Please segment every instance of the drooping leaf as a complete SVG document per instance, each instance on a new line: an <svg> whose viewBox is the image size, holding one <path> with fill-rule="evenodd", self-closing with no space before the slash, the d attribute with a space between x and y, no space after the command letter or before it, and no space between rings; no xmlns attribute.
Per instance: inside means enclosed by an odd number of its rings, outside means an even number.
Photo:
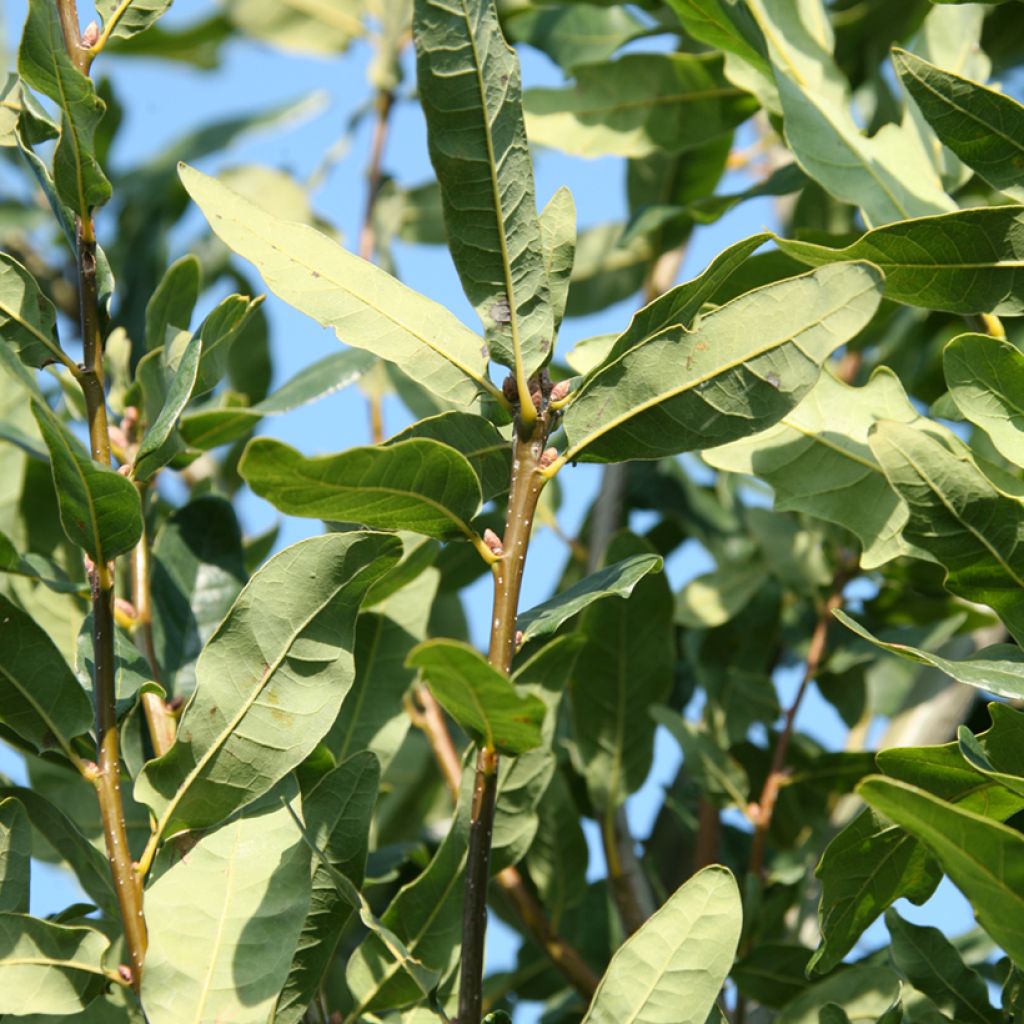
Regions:
<svg viewBox="0 0 1024 1024"><path fill-rule="evenodd" d="M782 1008L776 1019L781 1024L818 1024L827 1021L879 1020L899 998L900 980L895 972L884 966L855 966L819 981L807 988ZM824 1011L830 1004L834 1009L830 1019Z"/></svg>
<svg viewBox="0 0 1024 1024"><path fill-rule="evenodd" d="M665 1020L668 1006L674 1024L704 1024L733 962L740 935L742 913L739 892L732 874L721 866L711 866L700 871L668 898L649 920L621 946L609 964L584 1019L584 1024L621 1024L625 1021L652 1024Z"/></svg>
<svg viewBox="0 0 1024 1024"><path fill-rule="evenodd" d="M908 505L909 519L903 529L904 540L928 553L946 569L945 585L952 593L992 606L1018 641L1024 634L1024 550L1016 541L1024 519L1024 503L1000 491L973 462L968 451L908 425L885 421L877 424L870 438L871 447L890 483Z"/></svg>
<svg viewBox="0 0 1024 1024"><path fill-rule="evenodd" d="M87 588L87 584L70 579L56 563L41 555L31 552L22 555L16 549L9 537L0 532L0 573L5 573L23 576L38 580L54 592L63 593L80 593Z"/></svg>
<svg viewBox="0 0 1024 1024"><path fill-rule="evenodd" d="M427 121L430 155L439 179L450 250L465 291L484 325L487 345L494 360L512 369L521 387L554 353L554 329L534 186L532 162L522 118L519 58L504 40L493 0L462 0L454 5L439 0L416 0L412 32L416 45L419 94Z"/></svg>
<svg viewBox="0 0 1024 1024"><path fill-rule="evenodd" d="M902 49L893 51L893 62L901 79L930 125L944 145L996 189L1018 202L1024 201L1024 106L1005 94L944 69Z"/></svg>
<svg viewBox="0 0 1024 1024"><path fill-rule="evenodd" d="M98 0L96 7L97 12L103 20L104 30L107 30L112 16L117 13L118 19L110 33L110 37L126 39L144 31L157 21L169 7L173 0L128 0L127 4L122 0Z"/></svg>
<svg viewBox="0 0 1024 1024"><path fill-rule="evenodd" d="M1024 961L1024 836L1003 824L948 803L917 787L878 775L859 784L858 792L865 801L919 839L939 861L946 873L971 903L978 921L1016 963Z"/></svg>
<svg viewBox="0 0 1024 1024"><path fill-rule="evenodd" d="M823 269L747 293L704 317L694 329L670 328L604 362L586 378L565 412L566 460L603 461L656 458L692 449L712 447L770 427L795 406L816 382L824 359L865 325L879 305L881 276L868 264L848 264L829 274Z"/></svg>
<svg viewBox="0 0 1024 1024"><path fill-rule="evenodd" d="M287 978L310 900L310 854L286 806L297 797L297 786L289 780L221 826L181 848L169 842L159 856L145 894L149 941L140 997L150 1024L179 1024L183 1021L230 1020L239 1024L265 1024Z"/></svg>
<svg viewBox="0 0 1024 1024"><path fill-rule="evenodd" d="M850 105L849 86L833 59L833 29L820 0L798 5L788 0L748 0L747 6L765 39L783 111L786 142L803 169L837 199L861 207L868 224L875 225L938 213L954 208L917 134L896 123L886 124L870 138L856 124Z"/></svg>
<svg viewBox="0 0 1024 1024"><path fill-rule="evenodd" d="M612 61L577 66L574 70L576 84L565 89L538 88L527 91L524 97L527 130L532 143L555 148L577 156L592 157L608 155L636 158L659 152L684 152L732 131L757 108L752 98L728 82L724 75L722 58L719 54L645 53L629 54Z"/></svg>
<svg viewBox="0 0 1024 1024"><path fill-rule="evenodd" d="M31 829L29 819L24 807L16 798L0 797L0 912L27 913L29 908L30 865L31 853Z"/></svg>
<svg viewBox="0 0 1024 1024"><path fill-rule="evenodd" d="M540 214L540 230L548 282L549 299L553 316L553 327L556 335L560 327L566 307L572 272L575 260L577 234L575 205L571 192L564 186L557 190Z"/></svg>
<svg viewBox="0 0 1024 1024"><path fill-rule="evenodd" d="M441 306L411 290L377 268L340 248L334 241L305 225L289 223L269 214L216 181L191 168L181 168L182 182L222 240L239 254L253 262L275 294L324 325L334 328L342 341L399 364L409 376L441 398L466 411L476 411L483 394L498 395L486 376L487 353L478 337Z"/></svg>
<svg viewBox="0 0 1024 1024"><path fill-rule="evenodd" d="M0 253L0 332L3 342L12 346L26 365L37 368L53 362L68 359L61 350L56 328L56 311L51 301L43 295L33 277L21 264L5 253Z"/></svg>
<svg viewBox="0 0 1024 1024"><path fill-rule="evenodd" d="M362 751L343 762L325 776L303 800L303 814L310 837L329 858L334 869L348 878L357 889L362 885L367 850L368 834L379 782L379 769L375 756ZM313 866L312 892L309 910L302 928L296 953L285 984L276 1003L273 1019L276 1024L297 1024L312 1001L334 955L338 941L351 913L326 867L318 861Z"/></svg>
<svg viewBox="0 0 1024 1024"><path fill-rule="evenodd" d="M103 967L103 958L111 942L101 933L93 928L67 926L22 914L0 912L0 1012L18 1017L29 1013L73 1014L82 1009L103 992L110 979Z"/></svg>
<svg viewBox="0 0 1024 1024"><path fill-rule="evenodd" d="M441 539L473 535L469 522L479 509L481 496L479 480L467 458L446 444L420 437L385 447L350 448L341 454L307 458L289 446L268 438L258 438L248 444L238 470L255 493L271 501L278 509L289 514L353 522L386 529L405 529Z"/></svg>
<svg viewBox="0 0 1024 1024"><path fill-rule="evenodd" d="M61 654L43 629L24 611L0 594L0 720L20 738L40 752L55 747L71 754L71 740L89 731L92 723L92 710L89 700Z"/></svg>
<svg viewBox="0 0 1024 1024"><path fill-rule="evenodd" d="M282 551L257 571L205 648L197 664L197 687L181 718L174 747L162 757L149 763L136 783L137 799L148 804L158 816L157 835L213 824L266 791L303 760L329 728L354 677L353 652L356 614L369 586L398 561L399 541L385 535L356 532L310 538Z"/></svg>
<svg viewBox="0 0 1024 1024"><path fill-rule="evenodd" d="M653 554L638 554L615 563L593 573L546 601L517 616L517 627L522 633L522 644L555 633L561 625L596 601L612 596L628 599L638 581L649 573L662 571L663 561L660 556Z"/></svg>
<svg viewBox="0 0 1024 1024"><path fill-rule="evenodd" d="M841 250L797 240L777 239L780 250L811 266L821 266L834 261L866 260L883 270L885 296L897 302L965 315L983 313L1014 316L1024 314L1024 206L997 206L922 217L876 228Z"/></svg>
<svg viewBox="0 0 1024 1024"><path fill-rule="evenodd" d="M61 110L61 133L53 157L53 178L58 196L77 216L88 218L92 208L104 204L111 196L111 186L96 159L94 137L97 125L107 107L98 96L91 80L75 67L67 52L57 6L47 0L30 0L27 18L18 55L18 67L21 77L30 85L56 102Z"/></svg>
<svg viewBox="0 0 1024 1024"><path fill-rule="evenodd" d="M834 614L849 629L882 649L905 659L936 668L959 682L974 686L984 691L1013 699L1024 699L1024 654L1018 646L1009 644L992 645L963 658L947 658L904 644L883 641L869 632L864 626L839 609Z"/></svg>
<svg viewBox="0 0 1024 1024"><path fill-rule="evenodd" d="M491 665L476 649L458 641L437 639L427 641L413 649L406 663L423 671L434 695L459 724L480 744L490 750L510 754L521 754L541 743L540 724L544 716L544 705L535 697L526 697L519 695L510 680Z"/></svg>
<svg viewBox="0 0 1024 1024"><path fill-rule="evenodd" d="M387 440L386 446L414 438L429 438L447 445L464 455L474 470L479 480L483 501L487 501L508 491L512 464L512 442L502 436L494 425L482 417L456 411L450 411L420 420Z"/></svg>
<svg viewBox="0 0 1024 1024"><path fill-rule="evenodd" d="M59 504L61 523L69 539L84 549L94 563L104 563L129 550L138 542L143 526L139 496L133 484L110 467L94 461L71 432L42 401L32 400L32 411L51 455L51 467Z"/></svg>
<svg viewBox="0 0 1024 1024"><path fill-rule="evenodd" d="M966 965L953 943L937 928L918 926L902 919L893 909L886 912L885 921L891 940L891 954L895 965L917 990L925 993L939 1008L954 1020L982 1024L1000 1024L1002 1016L990 1003L984 980L977 972Z"/></svg>
<svg viewBox="0 0 1024 1024"><path fill-rule="evenodd" d="M907 397L897 376L886 367L879 367L865 386L853 388L824 371L806 398L769 430L705 452L704 459L715 468L759 476L774 488L776 510L797 510L845 527L859 538L863 546L861 566L872 570L908 550L900 531L906 520L906 511L867 444L871 425L882 419L911 423L929 429Z"/></svg>

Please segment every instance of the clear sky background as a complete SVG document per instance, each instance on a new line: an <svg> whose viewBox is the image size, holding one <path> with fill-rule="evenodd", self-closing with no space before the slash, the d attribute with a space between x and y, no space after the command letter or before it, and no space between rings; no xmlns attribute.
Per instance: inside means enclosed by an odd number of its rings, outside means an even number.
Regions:
<svg viewBox="0 0 1024 1024"><path fill-rule="evenodd" d="M115 171L124 171L172 145L184 133L225 117L256 113L309 95L318 97L313 113L288 125L253 133L228 151L198 165L208 173L239 164L261 164L285 170L301 181L313 174L325 152L339 142L355 109L369 97L365 74L371 54L368 44L356 42L347 54L330 60L286 55L255 42L236 39L225 46L222 66L212 72L148 59L100 56L93 74L109 76L125 113L112 156ZM624 162L616 159L577 160L549 151L536 153L538 207L565 183L574 195L580 227L625 217ZM366 403L358 389L350 388L288 415L263 421L261 430L314 455L370 442ZM342 230L347 244L354 249L363 209L370 123L367 118L352 136L346 156L335 164L312 197L316 212ZM339 346L335 336L270 296L266 306L272 329L275 386ZM398 272L406 283L449 307L473 330L480 327L444 248L395 244ZM394 110L383 168L402 185L416 185L431 178L423 116L416 102L404 100ZM771 200L755 200L742 206L711 227L698 229L687 251L680 279L695 275L727 244L776 224ZM646 837L661 801L661 790L674 776L681 761L677 746L660 730L651 778L627 805L635 836ZM531 547L522 601L524 609L548 596L566 558L565 544L544 530ZM923 909L899 903L899 912L910 920L935 924L951 935L974 926L970 908L947 881ZM599 481L599 467L581 466L563 471L561 525L565 534L574 534ZM567 319L557 342L562 357L582 338L623 328L638 304L632 299L591 317ZM51 913L80 897L75 888L59 870L41 864L33 875L32 912ZM841 745L845 731L831 707L813 692L802 706L797 726L833 747ZM667 569L674 589L714 564L696 542L689 542L669 560ZM541 53L524 46L520 50L525 85L560 85L563 73ZM474 637L484 645L490 601L489 582L485 577L464 595ZM10 67L25 12L25 0L3 0L3 38ZM260 532L278 519L273 508L246 493L240 507L245 532ZM177 0L162 24L179 26L206 16L214 9L211 0ZM491 967L511 966L514 948L492 915ZM286 519L281 529L280 546L321 531L317 520ZM174 239L179 256L206 225L195 212ZM391 434L408 423L408 416L395 400L385 404L385 429ZM785 705L796 689L799 671L779 674L780 697ZM20 776L17 756L0 748L0 771ZM415 83L411 55L407 51L402 95L408 97ZM857 949L862 952L884 938L884 927L877 923ZM591 874L604 874L600 844L592 841ZM721 182L720 191L734 191L748 182L734 173ZM634 43L631 49L665 48L665 38ZM96 221L101 241L109 228L101 210ZM89 4L79 4L84 25Z"/></svg>

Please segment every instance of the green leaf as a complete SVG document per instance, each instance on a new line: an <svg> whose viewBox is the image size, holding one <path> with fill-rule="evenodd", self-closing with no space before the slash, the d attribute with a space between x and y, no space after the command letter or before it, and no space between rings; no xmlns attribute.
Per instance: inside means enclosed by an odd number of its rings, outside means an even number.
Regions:
<svg viewBox="0 0 1024 1024"><path fill-rule="evenodd" d="M436 440L458 451L469 461L479 480L483 502L508 492L512 463L512 441L501 434L488 420L472 414L455 411L449 411L418 421L384 442L387 447L413 438L426 438Z"/></svg>
<svg viewBox="0 0 1024 1024"><path fill-rule="evenodd" d="M971 903L978 921L1015 962L1024 964L1024 836L1007 826L950 804L914 786L882 777L870 777L859 785L858 792L865 801L923 842L940 862L945 872Z"/></svg>
<svg viewBox="0 0 1024 1024"><path fill-rule="evenodd" d="M766 1006L776 1009L784 1005L807 988L809 983L806 973L810 952L806 947L767 942L758 943L737 962L731 974L740 992Z"/></svg>
<svg viewBox="0 0 1024 1024"><path fill-rule="evenodd" d="M958 751L973 769L1020 797L1024 797L1024 761L1019 754L1024 748L1020 743L1024 735L1024 721L1019 713L1007 705L992 703L987 707L993 723L991 728L977 737L963 725L958 728Z"/></svg>
<svg viewBox="0 0 1024 1024"><path fill-rule="evenodd" d="M22 804L17 799L0 797L0 912L28 913L29 903L31 843L31 828L28 816Z"/></svg>
<svg viewBox="0 0 1024 1024"><path fill-rule="evenodd" d="M57 195L77 216L88 218L92 208L104 204L111 196L111 187L96 158L94 136L97 125L107 107L97 95L91 80L76 68L67 53L57 5L46 0L29 0L28 14L18 55L18 67L21 77L30 85L56 102L62 112L61 133L53 157L53 176Z"/></svg>
<svg viewBox="0 0 1024 1024"><path fill-rule="evenodd" d="M530 143L554 148L576 156L591 157L609 155L636 158L659 152L673 153L692 149L730 132L756 110L754 99L730 84L723 75L723 60L719 54L645 53L627 55L616 60L574 67L575 85L565 89L530 89L523 98Z"/></svg>
<svg viewBox="0 0 1024 1024"><path fill-rule="evenodd" d="M202 344L202 351L193 396L204 395L219 382L227 370L230 347L240 335L250 318L263 301L263 297L252 298L235 294L227 297L214 308L203 321L197 332ZM181 357L175 353L168 361L174 366Z"/></svg>
<svg viewBox="0 0 1024 1024"><path fill-rule="evenodd" d="M136 453L132 468L133 479L140 481L148 480L174 457L181 448L181 444L174 435L175 427L182 412L192 396L203 351L203 336L197 333L189 341L181 357L158 416L147 429Z"/></svg>
<svg viewBox="0 0 1024 1024"><path fill-rule="evenodd" d="M878 306L881 288L880 273L866 264L848 264L828 274L827 268L747 293L706 315L693 329L669 328L602 364L586 378L565 412L566 460L613 461L656 458L698 448L713 447L759 431L777 422L804 397L818 378L822 361L866 324Z"/></svg>
<svg viewBox="0 0 1024 1024"><path fill-rule="evenodd" d="M103 992L110 979L103 967L103 959L111 942L101 933L91 928L64 926L22 914L0 913L0 1013L18 1016L30 1013L72 1014L82 1009Z"/></svg>
<svg viewBox="0 0 1024 1024"><path fill-rule="evenodd" d="M811 985L782 1008L776 1019L780 1024L818 1024L820 1011L831 1003L835 1006L839 1020L878 1021L898 999L900 992L900 980L894 972L884 966L872 965L868 966L856 966ZM824 1012L820 1019L826 1020Z"/></svg>
<svg viewBox="0 0 1024 1024"><path fill-rule="evenodd" d="M554 330L535 194L532 163L522 119L519 59L503 38L493 0L461 0L453 5L439 0L416 0L412 31L416 46L419 95L427 121L430 156L440 182L449 247L465 291L484 325L487 345L494 360L513 369L520 387L554 354Z"/></svg>
<svg viewBox="0 0 1024 1024"><path fill-rule="evenodd" d="M780 250L809 265L818 267L834 261L868 260L885 274L884 293L888 299L910 305L965 315L984 313L1013 316L1024 314L1024 206L1001 206L973 209L904 221L873 229L845 248L833 249L812 243L777 238Z"/></svg>
<svg viewBox="0 0 1024 1024"><path fill-rule="evenodd" d="M92 710L90 702L59 651L44 630L24 611L0 594L0 721L39 752L57 747L74 760L71 739L88 732L92 724Z"/></svg>
<svg viewBox="0 0 1024 1024"><path fill-rule="evenodd" d="M907 660L934 667L959 682L1012 699L1024 699L1024 652L1017 645L1005 644L992 645L960 659L946 658L909 645L884 641L873 635L862 625L839 609L832 613L849 629L878 647Z"/></svg>
<svg viewBox="0 0 1024 1024"><path fill-rule="evenodd" d="M598 602L586 610L577 628L584 638L570 685L573 731L584 765L586 779L594 801L604 811L613 811L629 794L641 786L650 769L655 724L647 711L652 704L665 702L671 689L675 657L672 626L672 595L663 573L641 578L628 600ZM613 539L604 556L610 561L651 551L647 543L632 535L622 534Z"/></svg>
<svg viewBox="0 0 1024 1024"><path fill-rule="evenodd" d="M326 56L331 56L344 52L353 40L364 35L365 31L361 18L365 0L333 0L329 4L307 5L280 4L277 0L227 0L226 11L231 22L241 33L288 52Z"/></svg>
<svg viewBox="0 0 1024 1024"><path fill-rule="evenodd" d="M572 272L575 260L577 234L575 205L571 192L563 185L554 194L540 214L540 227L548 284L549 298L552 310L554 331L557 335L566 307Z"/></svg>
<svg viewBox="0 0 1024 1024"><path fill-rule="evenodd" d="M717 568L690 581L676 594L674 617L676 622L691 629L706 629L721 626L732 619L747 606L756 593L762 588L768 575L767 566L759 559L737 563L728 562Z"/></svg>
<svg viewBox="0 0 1024 1024"><path fill-rule="evenodd" d="M885 421L876 425L869 442L891 485L908 505L909 519L903 530L904 539L927 553L946 568L945 585L952 593L993 607L1017 640L1024 638L1024 550L1017 547L1016 538L1024 525L1024 504L999 490L974 463L968 451L953 439L949 445L911 426Z"/></svg>
<svg viewBox="0 0 1024 1024"><path fill-rule="evenodd" d="M400 544L392 537L356 532L313 537L284 550L264 565L242 591L225 620L207 644L197 664L197 687L181 718L175 744L162 758L149 762L136 783L136 798L148 804L158 817L155 836L213 824L266 791L302 761L328 731L354 678L353 652L356 614L368 587L396 563Z"/></svg>
<svg viewBox="0 0 1024 1024"><path fill-rule="evenodd" d="M380 772L376 757L365 751L350 757L326 775L303 800L303 813L308 831L318 850L323 851L333 868L344 875L357 889L362 886L368 843L368 832L377 796ZM304 922L287 980L277 1001L273 1016L274 1024L297 1024L312 1001L333 958L340 937L348 921L351 910L324 864L318 860L313 866L312 891L309 911Z"/></svg>
<svg viewBox="0 0 1024 1024"><path fill-rule="evenodd" d="M433 694L458 723L480 744L489 750L516 755L538 746L541 741L540 724L544 716L544 704L535 697L521 697L508 678L488 663L480 653L467 644L452 640L435 639L419 644L407 657L407 664L424 672Z"/></svg>
<svg viewBox="0 0 1024 1024"><path fill-rule="evenodd" d="M202 283L202 271L198 257L188 253L170 265L147 303L145 311L145 343L147 352L163 346L180 332L188 330Z"/></svg>
<svg viewBox="0 0 1024 1024"><path fill-rule="evenodd" d="M108 27L111 17L118 11L118 19L110 34L111 38L119 38L126 39L144 31L157 21L169 7L173 0L127 0L127 4L122 0L97 0L96 9L103 21L105 31Z"/></svg>
<svg viewBox="0 0 1024 1024"><path fill-rule="evenodd" d="M764 52L764 42L756 25L746 8L729 0L668 0L668 5L674 10L687 33L695 39L713 48L737 55L767 77L771 78L771 67Z"/></svg>
<svg viewBox="0 0 1024 1024"><path fill-rule="evenodd" d="M1002 455L1018 465L1024 462L1024 408L1017 397L1024 385L1024 356L1015 346L1004 340L981 334L963 334L949 342L943 352L943 371L952 399L963 416L984 430Z"/></svg>
<svg viewBox="0 0 1024 1024"><path fill-rule="evenodd" d="M645 33L648 27L623 6L601 6L591 3L575 3L562 8L527 7L513 11L506 19L506 28L512 41L527 43L548 55L556 64L568 71L580 64L600 61L608 58L620 47Z"/></svg>
<svg viewBox="0 0 1024 1024"><path fill-rule="evenodd" d="M270 289L286 302L334 330L346 344L362 348L400 365L409 376L439 397L466 411L476 411L482 395L488 394L502 403L497 390L486 377L487 352L481 348L481 339L444 308L408 288L379 269L340 248L333 240L305 225L279 220L202 173L183 165L180 172L183 183L220 238L235 251L256 265Z"/></svg>
<svg viewBox="0 0 1024 1024"><path fill-rule="evenodd" d="M637 583L649 573L662 571L663 559L656 554L638 554L622 560L591 574L539 605L535 606L517 617L517 627L522 633L522 644L553 634L561 625L596 601L612 596L628 599Z"/></svg>
<svg viewBox="0 0 1024 1024"><path fill-rule="evenodd" d="M1004 1016L990 1005L985 982L977 972L966 965L957 949L941 931L933 927L922 927L903 920L893 909L886 912L885 921L891 940L891 953L895 966L915 988L927 995L938 1008L954 1020L979 1024L1001 1024Z"/></svg>
<svg viewBox="0 0 1024 1024"><path fill-rule="evenodd" d="M704 453L705 460L717 469L756 475L773 487L776 510L799 511L845 527L856 535L863 546L861 566L872 570L909 550L900 533L907 517L906 509L889 484L867 441L872 424L882 419L917 424L923 431L930 428L910 402L897 376L886 367L879 367L864 386L855 389L824 371L806 398L769 430Z"/></svg>
<svg viewBox="0 0 1024 1024"><path fill-rule="evenodd" d="M652 917L617 950L602 979L584 1019L584 1024L622 1024L626 1021L649 1024L665 1020L665 1007L671 1007L672 1024L704 1024L730 971L740 935L742 914L739 892L731 872L717 865L701 870L671 895Z"/></svg>
<svg viewBox="0 0 1024 1024"><path fill-rule="evenodd" d="M26 365L38 368L54 362L68 363L69 359L61 349L56 328L56 311L52 303L40 290L33 277L21 264L5 253L0 253L0 332L3 342L12 346Z"/></svg>
<svg viewBox="0 0 1024 1024"><path fill-rule="evenodd" d="M252 406L202 409L184 414L179 423L180 434L187 444L205 450L232 442L244 436L265 416L281 415L327 396L353 383L378 362L370 353L357 349L350 349L328 355L300 371L263 400Z"/></svg>
<svg viewBox="0 0 1024 1024"><path fill-rule="evenodd" d="M480 507L481 497L479 481L467 458L447 445L422 437L382 447L351 448L339 454L308 458L287 445L268 438L258 438L249 443L238 468L241 475L256 494L269 500L284 513L341 521L360 522L372 527L409 530L440 539L474 535L469 523Z"/></svg>
<svg viewBox="0 0 1024 1024"><path fill-rule="evenodd" d="M41 400L32 400L32 411L51 455L51 469L59 503L61 523L69 539L84 549L94 563L106 563L133 547L142 535L143 523L139 496L133 484L110 467L93 461L73 434Z"/></svg>
<svg viewBox="0 0 1024 1024"><path fill-rule="evenodd" d="M38 580L54 592L63 593L81 593L89 588L87 584L69 579L60 566L41 555L31 552L21 555L7 536L0 532L0 572L23 576Z"/></svg>
<svg viewBox="0 0 1024 1024"><path fill-rule="evenodd" d="M889 122L869 138L859 128L850 109L849 86L833 59L833 30L820 0L799 5L787 0L748 0L747 6L765 38L784 115L786 142L803 169L837 199L860 207L870 226L938 213L954 208L918 135L904 125Z"/></svg>
<svg viewBox="0 0 1024 1024"><path fill-rule="evenodd" d="M149 1024L229 1020L236 1024L265 1024L288 975L310 899L310 855L289 813L288 804L297 796L297 785L290 781L215 830L196 839L182 840L185 846L169 843L158 859L145 894L149 941L140 996Z"/></svg>
<svg viewBox="0 0 1024 1024"><path fill-rule="evenodd" d="M893 63L904 85L943 144L994 188L1018 202L1024 201L1024 106L1005 94L936 66L911 53L898 48L893 51Z"/></svg>

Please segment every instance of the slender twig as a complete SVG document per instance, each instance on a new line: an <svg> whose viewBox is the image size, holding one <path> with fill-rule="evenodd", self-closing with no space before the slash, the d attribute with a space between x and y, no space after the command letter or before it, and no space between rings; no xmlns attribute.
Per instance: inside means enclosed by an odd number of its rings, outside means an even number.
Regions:
<svg viewBox="0 0 1024 1024"><path fill-rule="evenodd" d="M88 60L87 51L81 46L81 32L77 9L76 0L58 0L57 7L64 35L66 49L69 56L79 70L85 73L88 66Z"/></svg>

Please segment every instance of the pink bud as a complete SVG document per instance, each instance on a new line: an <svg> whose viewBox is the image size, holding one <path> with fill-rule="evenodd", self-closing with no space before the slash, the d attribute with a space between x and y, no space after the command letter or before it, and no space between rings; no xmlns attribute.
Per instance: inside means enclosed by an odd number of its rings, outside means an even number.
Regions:
<svg viewBox="0 0 1024 1024"><path fill-rule="evenodd" d="M503 546L501 540L493 530L486 528L483 535L483 539L484 543L493 554L499 557L503 555Z"/></svg>
<svg viewBox="0 0 1024 1024"><path fill-rule="evenodd" d="M558 457L558 452L556 448L552 447L548 447L543 452L540 457L538 465L541 469L545 469L554 463Z"/></svg>
<svg viewBox="0 0 1024 1024"><path fill-rule="evenodd" d="M124 409L122 420L122 428L127 430L135 426L139 420L139 409L135 406L129 406Z"/></svg>
<svg viewBox="0 0 1024 1024"><path fill-rule="evenodd" d="M118 967L118 974L127 984L131 984L132 980L132 971L129 965L125 964L120 964Z"/></svg>
<svg viewBox="0 0 1024 1024"><path fill-rule="evenodd" d="M570 393L571 383L568 379L554 383L550 393L550 400L553 402L560 402Z"/></svg>
<svg viewBox="0 0 1024 1024"><path fill-rule="evenodd" d="M137 616L137 612L133 604L125 599L119 597L115 599L115 608L121 612L130 619L134 620Z"/></svg>
<svg viewBox="0 0 1024 1024"><path fill-rule="evenodd" d="M86 48L90 48L96 44L99 38L100 32L97 22L93 19L87 26L82 34L81 41L81 45Z"/></svg>
<svg viewBox="0 0 1024 1024"><path fill-rule="evenodd" d="M514 643L516 651L522 646L524 635L521 630L517 630L515 634L515 638Z"/></svg>
<svg viewBox="0 0 1024 1024"><path fill-rule="evenodd" d="M127 464L119 467L117 473L128 478L131 474L133 467Z"/></svg>
<svg viewBox="0 0 1024 1024"><path fill-rule="evenodd" d="M128 447L129 442L126 434L121 428L116 425L110 425L108 428L108 436L111 443L117 448L124 450Z"/></svg>

